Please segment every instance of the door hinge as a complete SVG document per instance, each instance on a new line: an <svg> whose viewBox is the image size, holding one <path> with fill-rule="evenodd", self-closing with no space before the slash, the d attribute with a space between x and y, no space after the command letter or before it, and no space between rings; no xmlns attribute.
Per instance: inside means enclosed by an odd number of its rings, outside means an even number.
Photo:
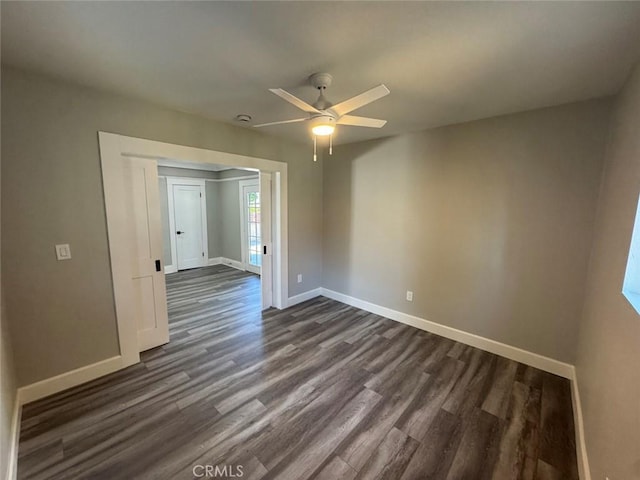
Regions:
<svg viewBox="0 0 640 480"><path fill-rule="evenodd" d="M202 193L198 194L200 195L200 198L202 198Z"/></svg>
<svg viewBox="0 0 640 480"><path fill-rule="evenodd" d="M204 257L204 252L202 252L202 256Z"/></svg>

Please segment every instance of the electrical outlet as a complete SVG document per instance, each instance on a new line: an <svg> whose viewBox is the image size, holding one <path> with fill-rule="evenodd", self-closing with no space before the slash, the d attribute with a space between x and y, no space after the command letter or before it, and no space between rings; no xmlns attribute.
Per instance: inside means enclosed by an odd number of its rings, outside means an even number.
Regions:
<svg viewBox="0 0 640 480"><path fill-rule="evenodd" d="M302 274L298 274L297 277L297 283L302 283L303 279Z"/></svg>
<svg viewBox="0 0 640 480"><path fill-rule="evenodd" d="M414 301L413 300L413 292L411 291L407 291L406 294L406 300L410 302Z"/></svg>

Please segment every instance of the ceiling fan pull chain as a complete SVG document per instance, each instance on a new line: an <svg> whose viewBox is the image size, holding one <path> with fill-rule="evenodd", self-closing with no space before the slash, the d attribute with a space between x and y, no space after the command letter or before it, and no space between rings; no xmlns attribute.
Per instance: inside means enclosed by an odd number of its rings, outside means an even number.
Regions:
<svg viewBox="0 0 640 480"><path fill-rule="evenodd" d="M315 162L317 161L316 146L316 140L317 138L315 134L314 137L314 148L313 161Z"/></svg>
<svg viewBox="0 0 640 480"><path fill-rule="evenodd" d="M332 135L330 135L329 140L329 155L332 155Z"/></svg>

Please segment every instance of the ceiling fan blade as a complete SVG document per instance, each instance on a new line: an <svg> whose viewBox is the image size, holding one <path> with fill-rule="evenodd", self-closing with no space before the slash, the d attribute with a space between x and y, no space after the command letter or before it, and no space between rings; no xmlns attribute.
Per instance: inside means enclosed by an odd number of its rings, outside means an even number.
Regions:
<svg viewBox="0 0 640 480"><path fill-rule="evenodd" d="M302 110L308 113L321 113L319 110L300 99L291 94L283 89L278 88L276 89L268 89L273 93L278 96Z"/></svg>
<svg viewBox="0 0 640 480"><path fill-rule="evenodd" d="M299 122L304 121L309 119L307 118L300 118L296 119L280 121L265 123L263 124L253 125L253 127L262 127L281 124L285 124Z"/></svg>
<svg viewBox="0 0 640 480"><path fill-rule="evenodd" d="M341 117L336 123L340 125L346 125L366 127L376 128L380 128L384 126L387 122L386 120L383 120L365 117L355 116L349 115L345 115Z"/></svg>
<svg viewBox="0 0 640 480"><path fill-rule="evenodd" d="M331 108L338 116L342 116L363 106L381 98L389 94L390 90L384 85L382 84L365 92L331 107Z"/></svg>

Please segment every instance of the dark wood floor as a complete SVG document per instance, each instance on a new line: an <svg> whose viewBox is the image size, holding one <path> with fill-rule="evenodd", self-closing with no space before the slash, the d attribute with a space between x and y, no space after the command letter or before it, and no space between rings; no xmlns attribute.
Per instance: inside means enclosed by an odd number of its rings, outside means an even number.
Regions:
<svg viewBox="0 0 640 480"><path fill-rule="evenodd" d="M577 479L570 387L567 380L321 297L283 311L260 312L259 278L221 265L167 276L171 343L143 354L141 364L23 407L18 470L19 479L190 479L205 472L205 465L211 465L209 478L288 479Z"/></svg>

